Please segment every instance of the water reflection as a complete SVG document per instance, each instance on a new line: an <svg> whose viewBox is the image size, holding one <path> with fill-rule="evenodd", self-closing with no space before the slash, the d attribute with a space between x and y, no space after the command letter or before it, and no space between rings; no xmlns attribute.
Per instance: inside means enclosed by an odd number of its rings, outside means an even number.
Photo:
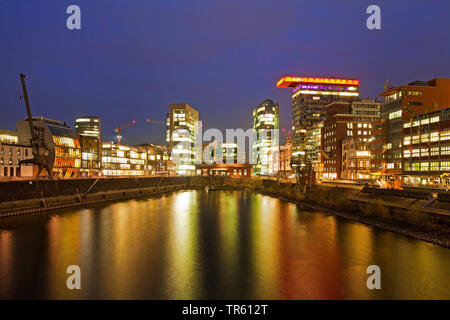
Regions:
<svg viewBox="0 0 450 320"><path fill-rule="evenodd" d="M296 205L262 195L237 191L184 191L153 198L136 200L77 210L70 210L54 214L24 216L0 220L0 298L25 298L76 299L85 298L120 299L206 299L381 299L423 298L436 299L450 298L450 250L316 212L308 211ZM80 265L82 272L82 291L71 291L66 289L66 267L73 264ZM366 267L372 264L380 265L382 272L382 290L369 291L366 286Z"/></svg>

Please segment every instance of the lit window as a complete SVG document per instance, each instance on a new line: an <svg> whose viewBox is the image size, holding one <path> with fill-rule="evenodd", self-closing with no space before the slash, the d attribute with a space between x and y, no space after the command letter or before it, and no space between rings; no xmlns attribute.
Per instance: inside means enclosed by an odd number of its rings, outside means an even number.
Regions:
<svg viewBox="0 0 450 320"><path fill-rule="evenodd" d="M400 110L393 112L389 113L388 118L390 120L398 118L400 118L402 114L402 110Z"/></svg>
<svg viewBox="0 0 450 320"><path fill-rule="evenodd" d="M439 116L434 116L436 117L432 117L430 120L430 124L431 123L439 122Z"/></svg>

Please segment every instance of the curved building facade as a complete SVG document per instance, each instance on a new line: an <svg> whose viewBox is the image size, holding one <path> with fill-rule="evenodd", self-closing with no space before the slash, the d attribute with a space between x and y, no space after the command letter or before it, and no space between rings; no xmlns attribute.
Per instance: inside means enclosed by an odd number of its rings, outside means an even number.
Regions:
<svg viewBox="0 0 450 320"><path fill-rule="evenodd" d="M253 148L253 155L252 159L253 165L253 173L257 175L270 175L278 173L279 157L279 105L268 99L263 102L253 110L253 126L252 126L254 135Z"/></svg>

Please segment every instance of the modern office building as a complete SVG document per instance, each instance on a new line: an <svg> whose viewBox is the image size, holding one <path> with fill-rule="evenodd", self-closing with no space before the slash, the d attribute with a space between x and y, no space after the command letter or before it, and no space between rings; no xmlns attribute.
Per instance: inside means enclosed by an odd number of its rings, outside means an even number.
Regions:
<svg viewBox="0 0 450 320"><path fill-rule="evenodd" d="M374 125L380 118L373 109L377 109L371 107L367 114L361 113L360 104L351 102L332 102L327 107L327 112L321 134L321 150L323 165L322 178L328 180L341 179L343 152L342 144L343 140L349 137L354 139L357 147L362 150L368 150L370 142L375 139L373 129ZM380 103L376 101L372 100L372 105L379 107Z"/></svg>
<svg viewBox="0 0 450 320"><path fill-rule="evenodd" d="M40 138L42 146L46 148L48 152L48 164L53 176L58 177L74 177L79 176L81 164L81 150L78 138L74 131L64 122L50 119L41 116L32 118L34 128ZM31 137L30 131L28 123L28 118L17 122L18 138L19 144L24 145L29 145ZM44 171L42 174L46 174Z"/></svg>
<svg viewBox="0 0 450 320"><path fill-rule="evenodd" d="M87 116L83 117L80 117L75 120L75 131L80 142L82 158L80 172L81 170L81 175L92 176L97 176L100 174L101 164L101 125L99 117Z"/></svg>
<svg viewBox="0 0 450 320"><path fill-rule="evenodd" d="M145 164L146 154L136 147L114 143L114 142L102 143L102 167L101 172L103 176L141 176L145 174Z"/></svg>
<svg viewBox="0 0 450 320"><path fill-rule="evenodd" d="M450 142L450 108L447 108L427 113L423 113L412 118L410 122L403 123L403 172L402 176L403 180L403 186L425 187L435 187L439 188L444 186L448 189L450 182Z"/></svg>
<svg viewBox="0 0 450 320"><path fill-rule="evenodd" d="M254 134L252 163L253 161L253 173L257 175L270 175L278 173L279 159L279 105L270 100L266 100L253 110L253 126L252 126Z"/></svg>
<svg viewBox="0 0 450 320"><path fill-rule="evenodd" d="M177 174L184 175L190 175L195 173L195 138L199 128L198 129L199 114L197 110L187 104L170 104L166 120L166 140L175 165Z"/></svg>
<svg viewBox="0 0 450 320"><path fill-rule="evenodd" d="M354 79L321 78L313 77L303 77L283 76L277 83L277 87L292 89L292 113L293 151L292 155L293 159L293 167L300 167L301 171L307 164L306 140L305 139L306 131L311 128L322 122L326 114L327 105L334 101L352 101L359 97L359 81ZM315 155L313 158L319 157L319 155Z"/></svg>
<svg viewBox="0 0 450 320"><path fill-rule="evenodd" d="M139 147L140 152L143 152L145 156L145 175L155 176L171 176L176 174L175 167L171 158L170 153L169 147L153 144L146 143L144 144L140 144Z"/></svg>
<svg viewBox="0 0 450 320"><path fill-rule="evenodd" d="M395 187L399 187L403 184L415 184L420 180L422 184L435 183L439 180L436 178L437 172L437 165L439 161L439 174L447 171L445 162L446 126L445 110L450 107L450 79L438 78L428 81L417 81L396 87L390 87L380 94L384 99L381 108L381 120L377 125L378 138L372 147L377 151L372 162L373 175L389 185ZM421 172L427 172L435 177L426 180ZM444 161L439 160L437 153L439 147L439 157L444 157Z"/></svg>
<svg viewBox="0 0 450 320"><path fill-rule="evenodd" d="M0 177L4 178L7 177L33 177L33 166L30 164L20 164L21 160L31 159L33 156L31 148L29 145L19 145L18 136L17 132L9 130L0 129Z"/></svg>
<svg viewBox="0 0 450 320"><path fill-rule="evenodd" d="M321 144L321 133L323 125L323 122L320 122L307 129L306 130L304 139L305 143L305 152L306 164L312 167L313 172L314 170L319 176L323 169L322 163Z"/></svg>

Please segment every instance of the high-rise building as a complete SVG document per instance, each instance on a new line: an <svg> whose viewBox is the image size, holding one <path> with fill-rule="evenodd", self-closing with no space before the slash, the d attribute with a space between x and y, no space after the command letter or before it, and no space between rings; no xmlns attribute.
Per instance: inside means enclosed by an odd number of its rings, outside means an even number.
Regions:
<svg viewBox="0 0 450 320"><path fill-rule="evenodd" d="M342 179L343 153L342 143L346 138L352 138L354 142L346 146L345 151L356 145L355 154L365 156L368 151L370 142L375 139L373 129L375 124L379 119L376 109L380 107L380 103L374 100L370 100L366 99L364 103L368 106L361 107L360 101L356 102L332 102L327 107L327 112L321 132L321 146L323 166L322 177L327 180L338 179ZM370 170L370 161L364 162L364 166L367 166L367 170ZM346 154L346 161L350 154ZM357 179L359 175L353 175ZM367 113L362 112L366 109ZM364 152L356 152L356 151L366 151ZM347 172L345 177L348 178ZM362 179L362 175L358 178Z"/></svg>
<svg viewBox="0 0 450 320"><path fill-rule="evenodd" d="M440 176L449 171L448 158L450 143L449 121L447 110L450 106L450 79L437 78L429 81L415 81L406 85L388 88L380 95L385 98L381 106L381 120L377 125L377 139L370 145L375 151L375 156L372 162L372 171L376 177L394 187L404 185L431 185L441 183L446 179Z"/></svg>
<svg viewBox="0 0 450 320"><path fill-rule="evenodd" d="M253 173L259 175L269 175L278 173L279 159L279 105L270 100L266 100L253 110L253 126L252 126L254 134L253 149L253 155L252 159L253 163Z"/></svg>
<svg viewBox="0 0 450 320"><path fill-rule="evenodd" d="M171 155L175 165L177 174L184 175L190 175L195 174L195 139L199 129L198 127L199 115L198 111L189 105L187 104L177 103L179 104L170 104L169 111L166 122L167 127L166 132L166 140L171 152Z"/></svg>
<svg viewBox="0 0 450 320"><path fill-rule="evenodd" d="M82 157L81 168L80 170L82 175L93 176L99 175L101 167L101 125L99 117L87 116L83 117L80 117L75 120L75 131L78 136L80 143Z"/></svg>
<svg viewBox="0 0 450 320"><path fill-rule="evenodd" d="M305 135L307 130L322 122L326 113L327 105L334 101L345 101L349 102L359 97L359 81L354 79L319 78L315 77L300 77L284 76L277 83L277 87L292 89L292 121L293 143L293 167L305 167L308 163L306 147L306 139ZM315 155L313 158L319 157L319 155Z"/></svg>
<svg viewBox="0 0 450 320"><path fill-rule="evenodd" d="M40 143L48 150L47 163L53 176L60 177L74 177L79 176L81 164L81 150L78 138L74 131L64 122L41 117L32 117L33 126L37 135L40 137ZM19 144L26 145L30 143L31 136L28 122L28 118L17 122L18 136Z"/></svg>

